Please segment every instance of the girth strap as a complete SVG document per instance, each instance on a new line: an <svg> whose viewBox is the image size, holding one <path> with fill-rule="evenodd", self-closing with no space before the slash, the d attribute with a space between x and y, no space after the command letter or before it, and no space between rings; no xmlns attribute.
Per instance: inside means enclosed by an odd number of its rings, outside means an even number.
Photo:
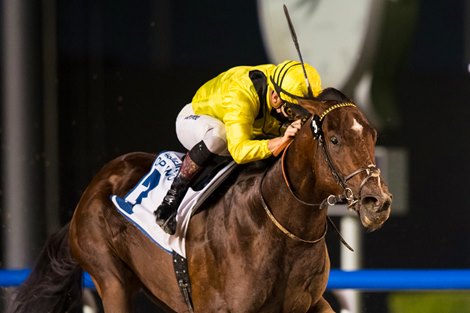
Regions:
<svg viewBox="0 0 470 313"><path fill-rule="evenodd" d="M190 313L194 313L193 308L191 296L191 286L188 269L187 260L176 252L173 252L173 261L174 269L178 285Z"/></svg>

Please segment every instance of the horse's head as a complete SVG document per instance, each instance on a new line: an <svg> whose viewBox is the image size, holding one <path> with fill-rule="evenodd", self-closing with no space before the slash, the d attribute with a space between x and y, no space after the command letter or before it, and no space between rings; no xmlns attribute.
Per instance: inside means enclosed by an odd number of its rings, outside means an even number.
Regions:
<svg viewBox="0 0 470 313"><path fill-rule="evenodd" d="M377 132L369 123L364 115L354 104L338 91L334 89L328 89L323 96L329 99L333 96L334 100L324 100L320 94L319 101L314 100L308 103L302 103L313 115L308 121L301 133L310 132L304 128L310 128L311 134L316 142L317 146L316 152L312 162L317 179L317 185L323 190L327 190L330 195L327 202L331 205L341 200L347 202L349 208L357 212L364 227L369 231L373 231L381 227L388 218L391 210L392 196L375 163L375 147L377 136Z"/></svg>

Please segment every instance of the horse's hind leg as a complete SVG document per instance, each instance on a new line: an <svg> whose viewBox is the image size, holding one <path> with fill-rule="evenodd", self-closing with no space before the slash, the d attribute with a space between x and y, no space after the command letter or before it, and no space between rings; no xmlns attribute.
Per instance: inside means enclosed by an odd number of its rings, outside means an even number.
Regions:
<svg viewBox="0 0 470 313"><path fill-rule="evenodd" d="M132 298L140 288L140 282L136 277L119 258L115 257L112 251L108 250L107 246L102 242L95 240L94 243L96 247L101 247L102 250L98 253L86 249L87 245L83 244L75 247L80 247L74 251L82 266L91 276L102 302L105 313L124 313L133 312Z"/></svg>
<svg viewBox="0 0 470 313"><path fill-rule="evenodd" d="M140 288L139 282L135 275L129 269L117 255L116 249L112 244L112 239L117 240L109 230L117 228L111 226L112 216L103 214L104 201L98 198L98 200L93 199L88 201L82 197L80 204L76 210L70 225L70 245L72 254L82 267L92 277L98 292L102 300L103 306L106 313L123 313L132 312L132 299L135 294Z"/></svg>
<svg viewBox="0 0 470 313"><path fill-rule="evenodd" d="M133 312L133 298L138 289L138 285L133 278L128 277L122 272L116 275L107 270L99 274L99 278L92 277L102 302L105 313L122 313Z"/></svg>

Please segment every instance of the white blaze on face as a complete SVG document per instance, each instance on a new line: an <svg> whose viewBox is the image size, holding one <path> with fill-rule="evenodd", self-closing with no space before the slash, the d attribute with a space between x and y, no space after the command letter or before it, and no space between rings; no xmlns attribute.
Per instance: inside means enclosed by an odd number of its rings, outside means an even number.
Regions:
<svg viewBox="0 0 470 313"><path fill-rule="evenodd" d="M359 124L355 118L352 126L351 129L359 133L360 134L362 133L363 127L360 123Z"/></svg>

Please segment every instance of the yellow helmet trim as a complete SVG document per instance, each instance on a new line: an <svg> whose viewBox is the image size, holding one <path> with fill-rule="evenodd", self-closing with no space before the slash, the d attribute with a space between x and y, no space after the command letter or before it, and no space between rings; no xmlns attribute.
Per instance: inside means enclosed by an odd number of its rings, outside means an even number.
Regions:
<svg viewBox="0 0 470 313"><path fill-rule="evenodd" d="M319 75L315 68L314 68L308 64L304 64L309 84L306 81L304 70L301 62L288 60L276 66L269 80L272 87L283 101L295 104L299 104L297 99L311 99L312 97L309 91L308 85L312 88L313 96L320 94L321 90L321 80Z"/></svg>

